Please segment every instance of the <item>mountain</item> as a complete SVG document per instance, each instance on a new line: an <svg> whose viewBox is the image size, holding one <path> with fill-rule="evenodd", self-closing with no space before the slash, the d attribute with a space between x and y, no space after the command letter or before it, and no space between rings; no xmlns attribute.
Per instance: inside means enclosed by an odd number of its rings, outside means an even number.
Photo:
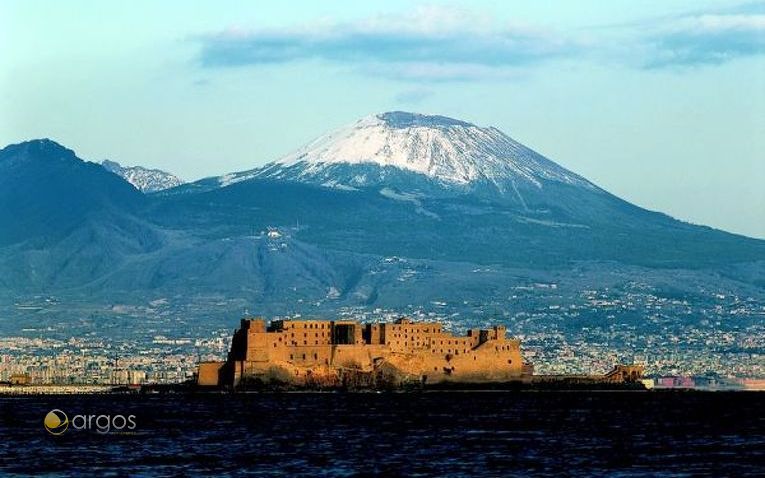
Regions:
<svg viewBox="0 0 765 478"><path fill-rule="evenodd" d="M283 179L295 179L322 184L357 187L387 184L388 174L396 170L418 174L447 187L463 187L473 184L493 185L499 192L513 192L514 185L523 184L541 187L543 183L552 181L594 189L594 185L519 143L495 128L484 128L465 122L441 116L431 116L402 112L390 112L363 118L354 124L319 138L289 155L253 173L252 177ZM340 168L360 165L375 166L375 174L348 175ZM351 172L353 167L344 171Z"/></svg>
<svg viewBox="0 0 765 478"><path fill-rule="evenodd" d="M348 190L378 186L396 187L406 185L432 191L443 190L461 193L487 193L523 204L522 189L536 190L551 182L596 190L592 183L560 166L514 140L496 128L485 128L452 118L396 111L369 116L317 139L288 155L263 167L247 171L229 174L216 178L217 186L224 186L254 178L297 181ZM199 181L200 186L212 184L211 179Z"/></svg>
<svg viewBox="0 0 765 478"><path fill-rule="evenodd" d="M120 176L141 191L145 193L152 193L176 187L182 185L184 182L173 174L157 169L150 169L139 166L123 166L116 162L108 160L104 160L101 164L105 169Z"/></svg>
<svg viewBox="0 0 765 478"><path fill-rule="evenodd" d="M73 152L49 140L36 140L0 150L0 314L18 318L24 314L6 305L50 293L69 306L59 312L64 322L74 306L86 314L108 314L114 302L139 308L157 297L177 304L184 319L223 320L246 309L273 314L292 312L326 314L346 307L447 310L463 325L475 325L488 306L521 313L541 299L536 296L519 299L522 290L542 291L544 308L574 303L594 289L624 290L626 305L637 294L667 294L676 300L708 307L717 295L765 301L765 242L691 224L631 204L549 160L497 130L443 117L396 112L370 116L306 145L290 155L253 170L206 179L146 195L118 175L76 157ZM706 316L700 312L675 319L692 320ZM635 311L635 320L656 310ZM557 290L535 286L553 283Z"/></svg>
<svg viewBox="0 0 765 478"><path fill-rule="evenodd" d="M49 139L42 139L7 146L0 151L0 245L20 242L33 239L54 243L76 228L98 217L133 215L146 204L143 195L129 184L96 164L82 161L70 150Z"/></svg>
<svg viewBox="0 0 765 478"><path fill-rule="evenodd" d="M239 234L254 227L302 223L301 236L325 247L357 252L439 260L460 260L521 266L555 266L581 261L613 261L637 265L696 267L762 258L763 242L679 221L663 214L642 209L613 195L491 127L483 127L447 117L400 112L391 112L370 116L313 141L281 159L252 170L209 178L173 190L179 198L166 202L174 209L161 216L178 226L172 216L182 209L190 215L207 208L207 217L218 217L229 234ZM322 194L312 188L335 192Z"/></svg>

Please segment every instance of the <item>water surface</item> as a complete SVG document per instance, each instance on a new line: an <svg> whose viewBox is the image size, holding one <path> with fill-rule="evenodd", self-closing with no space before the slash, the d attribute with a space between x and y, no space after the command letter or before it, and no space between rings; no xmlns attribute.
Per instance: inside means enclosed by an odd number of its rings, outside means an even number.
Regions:
<svg viewBox="0 0 765 478"><path fill-rule="evenodd" d="M13 474L90 475L204 475L217 474L271 476L636 476L765 476L765 393L498 392L373 394L311 393L218 395L2 397L0 403L0 472ZM51 436L43 427L43 417L53 408L63 410L70 418L78 414L136 415L135 432L103 434L70 428L61 436Z"/></svg>

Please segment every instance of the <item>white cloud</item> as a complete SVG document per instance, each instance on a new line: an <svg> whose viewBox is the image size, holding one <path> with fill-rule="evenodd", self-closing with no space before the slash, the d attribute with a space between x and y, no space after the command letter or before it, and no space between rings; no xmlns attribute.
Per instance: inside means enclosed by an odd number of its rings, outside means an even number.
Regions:
<svg viewBox="0 0 765 478"><path fill-rule="evenodd" d="M528 26L497 22L490 16L462 9L431 6L416 8L410 12L397 15L390 14L373 16L350 23L335 23L327 21L280 30L247 30L240 27L231 27L216 34L202 37L201 62L204 67L212 68L281 63L315 59L337 63L358 65L367 71L385 71L389 77L398 75L402 79L432 79L444 81L487 76L505 75L508 69L570 54L580 48L576 43L554 32Z"/></svg>

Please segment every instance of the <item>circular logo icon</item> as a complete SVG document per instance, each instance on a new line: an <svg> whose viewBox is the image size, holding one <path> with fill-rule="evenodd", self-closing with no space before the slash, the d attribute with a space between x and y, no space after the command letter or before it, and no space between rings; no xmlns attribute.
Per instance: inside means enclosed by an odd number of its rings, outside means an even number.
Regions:
<svg viewBox="0 0 765 478"><path fill-rule="evenodd" d="M69 425L69 421L67 415L62 411L58 409L53 409L45 416L44 425L46 430L53 435L61 435L66 431Z"/></svg>

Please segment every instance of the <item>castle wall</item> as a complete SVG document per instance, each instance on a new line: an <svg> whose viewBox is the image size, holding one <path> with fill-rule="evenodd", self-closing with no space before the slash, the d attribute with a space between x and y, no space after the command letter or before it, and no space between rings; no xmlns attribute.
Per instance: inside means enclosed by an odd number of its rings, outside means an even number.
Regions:
<svg viewBox="0 0 765 478"><path fill-rule="evenodd" d="M203 362L199 364L198 371L197 384L201 386L215 386L219 384L220 378L220 371L224 364L224 362Z"/></svg>
<svg viewBox="0 0 765 478"><path fill-rule="evenodd" d="M242 320L241 328L235 332L228 360L221 375L222 382L235 385L244 379L268 379L276 374L283 379L301 383L318 377L339 376L342 370L371 372L382 364L402 377L423 382L509 380L522 376L523 368L519 340L506 340L504 327L495 327L489 330L471 330L465 337L457 337L443 331L441 325L436 323L413 323L405 319L392 323L362 325L352 321L274 321L267 329L263 320Z"/></svg>

